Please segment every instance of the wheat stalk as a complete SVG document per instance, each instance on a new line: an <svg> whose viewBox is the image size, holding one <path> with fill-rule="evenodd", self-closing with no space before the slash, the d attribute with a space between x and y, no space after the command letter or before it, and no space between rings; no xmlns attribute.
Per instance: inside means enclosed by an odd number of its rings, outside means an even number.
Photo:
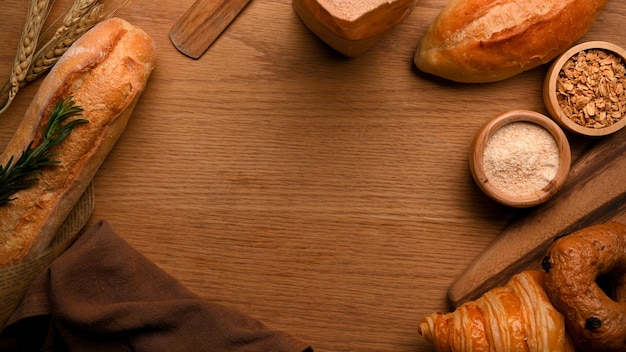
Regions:
<svg viewBox="0 0 626 352"><path fill-rule="evenodd" d="M7 96L4 102L0 102L0 115L6 110L21 87L37 79L56 63L72 44L86 32L105 18L111 16L126 4L128 0L118 1L117 7L105 9L105 5L97 3L100 0L74 0L73 5L63 14L61 23L52 36L43 46L38 46L38 42L42 42L45 35L41 33L41 27L45 21L54 0L31 0L32 2L27 21L16 59L11 77L0 90L0 98Z"/></svg>
<svg viewBox="0 0 626 352"><path fill-rule="evenodd" d="M29 10L25 26L19 43L17 52L9 81L3 88L0 96L7 94L7 99L0 110L0 114L6 110L14 98L25 79L32 62L32 59L35 53L40 32L51 7L51 0L31 0L31 4Z"/></svg>
<svg viewBox="0 0 626 352"><path fill-rule="evenodd" d="M86 32L102 20L104 16L103 10L104 6L100 4L96 4L97 0L76 0L65 16L60 27L55 32L54 36L41 47L34 56L31 66L28 71L23 84L34 81L55 64L70 46L80 37Z"/></svg>
<svg viewBox="0 0 626 352"><path fill-rule="evenodd" d="M76 0L71 7L67 12L60 27L56 30L55 37L58 37L69 31L72 26L76 23L79 22L82 17L89 13L95 3L96 4L97 0Z"/></svg>

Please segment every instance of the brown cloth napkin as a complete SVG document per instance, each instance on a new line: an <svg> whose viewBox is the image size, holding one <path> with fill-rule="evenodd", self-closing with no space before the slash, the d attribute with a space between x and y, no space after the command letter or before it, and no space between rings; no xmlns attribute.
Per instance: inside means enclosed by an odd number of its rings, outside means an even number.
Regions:
<svg viewBox="0 0 626 352"><path fill-rule="evenodd" d="M22 303L0 334L0 351L221 351L252 352L261 351L294 352L313 351L308 345L283 332L270 330L260 322L238 311L201 299L125 242L104 220L91 227L61 256L54 261L31 285Z"/></svg>

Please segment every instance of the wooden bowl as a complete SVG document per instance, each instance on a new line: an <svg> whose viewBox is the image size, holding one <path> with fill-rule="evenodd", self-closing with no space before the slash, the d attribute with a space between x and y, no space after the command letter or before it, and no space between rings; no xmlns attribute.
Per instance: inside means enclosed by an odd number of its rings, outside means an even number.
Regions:
<svg viewBox="0 0 626 352"><path fill-rule="evenodd" d="M344 8L348 5L339 5L333 0L294 0L292 4L296 12L308 28L322 40L331 47L348 58L353 58L365 52L405 18L413 9L418 0L391 0L370 4L357 1L349 8Z"/></svg>
<svg viewBox="0 0 626 352"><path fill-rule="evenodd" d="M477 133L473 140L469 162L472 175L478 186L492 199L508 206L519 208L524 208L538 205L550 199L562 186L570 170L571 154L569 143L562 129L552 120L546 116L536 112L524 110L513 110L500 115L486 122Z"/></svg>
<svg viewBox="0 0 626 352"><path fill-rule="evenodd" d="M605 123L612 118L602 119L602 110L607 115L606 108L597 108L597 106L603 107L612 95L626 105L626 78L622 75L615 76L614 82L623 81L623 88L613 89L609 80L602 78L601 69L588 83L584 82L586 86L593 89L587 90L588 96L592 98L591 110L587 110L585 97L581 94L582 90L576 89L579 77L568 78L559 84L561 72L566 71L571 73L575 71L567 60L579 58L578 53L582 52L589 53L596 49L612 54L617 58L621 58L621 66L626 65L626 51L620 47L611 43L600 41L589 41L572 47L557 58L550 67L544 81L543 96L546 108L555 121L565 129L582 135L593 136L604 136L615 132L626 126L626 114L616 113L619 119L611 124ZM564 111L559 102L567 96L569 96L572 102L579 100L580 104L577 108L572 104L568 104L570 109L576 111L578 116L585 114L589 111L593 112L592 120L595 127L575 122ZM602 60L595 59L591 61L595 65L599 65ZM582 77L588 69L575 74ZM605 82L599 84L593 82ZM568 66L563 69L567 62Z"/></svg>

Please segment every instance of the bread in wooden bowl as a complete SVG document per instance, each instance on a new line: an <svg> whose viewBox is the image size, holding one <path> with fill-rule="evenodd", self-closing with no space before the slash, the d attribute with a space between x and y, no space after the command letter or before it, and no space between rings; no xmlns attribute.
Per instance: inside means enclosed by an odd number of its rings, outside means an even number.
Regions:
<svg viewBox="0 0 626 352"><path fill-rule="evenodd" d="M356 1L334 0L293 0L293 6L296 12L308 28L327 44L334 49L345 56L351 58L361 55L380 40L393 28L401 22L413 9L418 0L370 0Z"/></svg>

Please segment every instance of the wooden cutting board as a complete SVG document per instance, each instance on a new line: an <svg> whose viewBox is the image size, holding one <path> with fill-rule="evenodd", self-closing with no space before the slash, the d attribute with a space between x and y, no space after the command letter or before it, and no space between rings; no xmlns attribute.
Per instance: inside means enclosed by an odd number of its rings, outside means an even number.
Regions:
<svg viewBox="0 0 626 352"><path fill-rule="evenodd" d="M613 220L626 223L626 128L619 132L599 140L573 165L565 185L551 200L516 218L474 260L449 288L448 296L452 304L458 306L467 301L476 299L489 289L503 285L515 274L526 269L539 269L547 249L557 236L564 235L588 226Z"/></svg>

